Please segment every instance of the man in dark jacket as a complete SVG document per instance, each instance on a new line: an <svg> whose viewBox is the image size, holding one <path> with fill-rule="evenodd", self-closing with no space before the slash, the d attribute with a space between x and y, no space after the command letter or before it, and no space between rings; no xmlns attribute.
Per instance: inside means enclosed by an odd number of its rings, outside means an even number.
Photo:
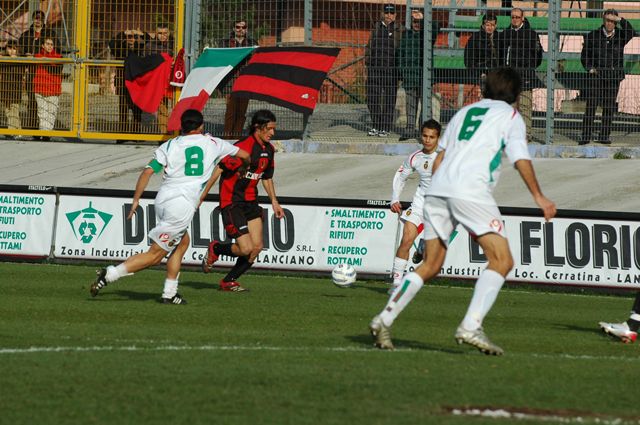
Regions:
<svg viewBox="0 0 640 425"><path fill-rule="evenodd" d="M223 137L228 139L241 137L249 102L249 98L235 98L230 95L233 84L239 73L240 69L247 60L236 67L236 71L229 74L220 84L221 90L225 95L226 99L226 107L224 121ZM219 47L229 48L258 46L257 41L248 34L247 21L243 19L239 19L234 22L234 27L227 38L220 40Z"/></svg>
<svg viewBox="0 0 640 425"><path fill-rule="evenodd" d="M603 13L603 26L585 35L583 48L581 54L581 61L587 73L586 100L586 109L582 124L582 134L579 141L580 145L588 144L591 140L592 131L594 126L595 110L598 105L602 106L601 128L597 142L604 144L611 144L610 138L611 125L620 83L625 78L624 63L624 46L634 37L634 29L628 21L618 15L617 10L609 9Z"/></svg>
<svg viewBox="0 0 640 425"><path fill-rule="evenodd" d="M481 81L490 70L498 68L500 64L500 48L498 44L499 35L496 31L497 25L497 17L495 13L490 11L485 14L482 19L482 24L479 32L473 34L468 41L464 50L464 60L465 66L469 71L469 82L475 84Z"/></svg>
<svg viewBox="0 0 640 425"><path fill-rule="evenodd" d="M396 66L402 80L402 85L405 92L406 102L406 113L407 121L405 130L400 138L400 142L419 135L415 124L418 113L418 106L419 102L422 98L422 91L424 39L423 25L424 21L424 14L419 10L412 10L411 15L411 29L404 32L401 39L399 48L396 54ZM432 34L432 46L435 45L439 29L439 22L433 19L431 28Z"/></svg>
<svg viewBox="0 0 640 425"><path fill-rule="evenodd" d="M392 4L385 4L383 18L374 25L365 53L365 64L367 68L367 80L366 85L367 103L371 115L373 127L367 134L373 136L387 137L393 126L398 82L398 75L395 63L395 52L400 40L402 29L395 21L396 17L396 7Z"/></svg>
<svg viewBox="0 0 640 425"><path fill-rule="evenodd" d="M528 138L531 139L533 99L532 90L537 83L536 69L542 62L543 50L537 32L531 29L521 8L513 8L511 12L511 26L500 33L499 40L501 65L513 68L520 74L522 81L522 90L518 105L518 109L524 119Z"/></svg>

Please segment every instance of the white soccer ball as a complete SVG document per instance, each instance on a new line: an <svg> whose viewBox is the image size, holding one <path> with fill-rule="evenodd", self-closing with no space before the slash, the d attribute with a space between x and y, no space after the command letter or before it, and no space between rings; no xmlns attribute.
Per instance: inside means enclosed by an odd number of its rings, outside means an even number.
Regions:
<svg viewBox="0 0 640 425"><path fill-rule="evenodd" d="M357 274L355 270L351 265L345 264L339 264L333 269L332 274L332 280L335 285L342 288L350 287L356 280Z"/></svg>

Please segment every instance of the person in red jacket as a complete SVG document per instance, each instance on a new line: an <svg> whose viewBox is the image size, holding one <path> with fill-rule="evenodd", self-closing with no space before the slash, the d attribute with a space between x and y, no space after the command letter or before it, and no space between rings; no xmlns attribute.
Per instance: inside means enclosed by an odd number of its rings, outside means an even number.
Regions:
<svg viewBox="0 0 640 425"><path fill-rule="evenodd" d="M58 110L59 98L62 91L62 64L53 62L54 59L63 57L56 49L54 36L48 34L43 36L43 41L41 51L35 54L35 58L41 58L52 59L52 63L42 62L36 65L33 83L33 88L36 98L40 130L53 130ZM49 136L41 136L39 140L48 140Z"/></svg>
<svg viewBox="0 0 640 425"><path fill-rule="evenodd" d="M247 169L240 161L225 158L219 163L217 172L220 177L220 202L221 214L227 237L235 239L234 243L221 243L214 239L209 245L207 254L203 260L202 269L206 274L212 270L213 265L220 255L237 257L236 263L225 277L221 280L219 289L223 291L242 292L247 290L238 283L237 279L251 267L263 247L263 210L257 202L258 190L257 186L260 179L270 199L275 217L281 219L285 214L277 199L272 178L274 173L274 147L269 143L276 129L276 117L270 110L259 110L254 113L250 125L250 136L234 144L250 154L250 164Z"/></svg>

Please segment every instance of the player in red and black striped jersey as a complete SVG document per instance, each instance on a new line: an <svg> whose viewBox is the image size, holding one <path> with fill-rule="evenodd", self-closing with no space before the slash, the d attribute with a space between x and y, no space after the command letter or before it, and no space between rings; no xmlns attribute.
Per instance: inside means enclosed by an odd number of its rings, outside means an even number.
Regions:
<svg viewBox="0 0 640 425"><path fill-rule="evenodd" d="M267 110L260 110L253 114L250 126L250 136L234 145L250 153L250 164L247 168L241 161L223 159L218 166L217 173L220 177L220 205L223 222L227 236L235 239L234 243L223 244L215 240L209 244L207 255L203 260L202 268L205 273L209 273L220 254L238 258L235 265L220 282L220 290L235 292L246 291L236 280L251 267L263 247L263 211L257 201L258 190L257 185L260 180L271 201L274 214L279 220L285 215L276 197L274 184L272 179L274 172L274 149L270 142L276 130L276 119L274 114Z"/></svg>

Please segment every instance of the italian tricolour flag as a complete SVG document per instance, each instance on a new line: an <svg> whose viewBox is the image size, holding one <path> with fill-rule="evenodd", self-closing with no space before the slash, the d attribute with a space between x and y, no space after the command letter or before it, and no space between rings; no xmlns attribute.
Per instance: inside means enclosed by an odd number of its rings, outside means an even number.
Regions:
<svg viewBox="0 0 640 425"><path fill-rule="evenodd" d="M254 51L256 47L244 47L242 48L208 48L203 51L186 80L180 96L179 102L175 106L168 121L168 131L180 130L180 119L184 111L191 109L195 109L202 111L212 92L229 73L250 54Z"/></svg>

